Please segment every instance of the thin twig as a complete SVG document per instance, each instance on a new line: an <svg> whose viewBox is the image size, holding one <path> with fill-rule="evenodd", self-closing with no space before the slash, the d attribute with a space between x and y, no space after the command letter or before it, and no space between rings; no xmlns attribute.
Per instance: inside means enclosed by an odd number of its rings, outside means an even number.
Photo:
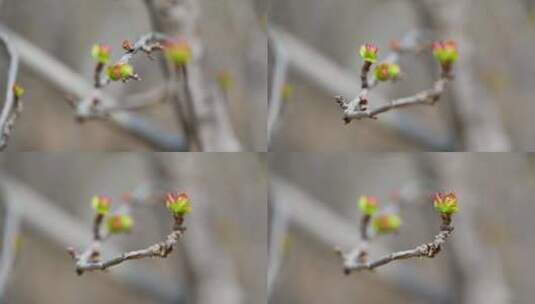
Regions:
<svg viewBox="0 0 535 304"><path fill-rule="evenodd" d="M372 270L398 260L409 259L409 258L422 257L433 258L439 253L454 229L451 223L451 217L442 217L442 223L439 234L437 234L432 242L425 243L409 250L395 252L371 261L367 261L361 256L364 251L359 250L359 255L356 255L352 252L348 254L341 254L344 262L344 273L349 274L353 271Z"/></svg>
<svg viewBox="0 0 535 304"><path fill-rule="evenodd" d="M167 236L165 240L143 249L131 251L124 253L104 261L100 261L97 259L100 254L100 244L98 241L93 243L88 250L80 255L74 254L73 256L76 261L76 270L79 275L86 271L105 270L109 268L120 264L126 261L150 257L158 257L165 258L168 254L172 252L178 241L182 236L185 230L184 226L179 228L176 228Z"/></svg>
<svg viewBox="0 0 535 304"><path fill-rule="evenodd" d="M9 69L7 74L6 89L6 96L0 112L0 151L4 149L7 145L7 142L15 121L22 109L20 104L13 91L16 81L18 70L19 58L18 53L16 50L7 34L3 32L0 27L0 42L5 46L9 59Z"/></svg>
<svg viewBox="0 0 535 304"><path fill-rule="evenodd" d="M269 45L272 51L274 65L272 69L272 75L270 95L268 106L268 125L267 129L268 145L270 144L273 131L278 121L281 114L283 105L282 96L283 87L286 81L288 66L288 57L284 46L276 39L269 35L269 39L270 44ZM267 31L270 35L271 31Z"/></svg>
<svg viewBox="0 0 535 304"><path fill-rule="evenodd" d="M268 256L267 288L268 300L273 296L274 284L278 274L282 266L284 258L284 243L288 233L290 221L286 213L284 205L271 203L270 205L272 212L270 219L270 224L271 224L269 237Z"/></svg>
<svg viewBox="0 0 535 304"><path fill-rule="evenodd" d="M347 123L354 119L369 118L375 118L380 114L394 109L416 105L420 104L423 105L433 105L438 101L444 90L445 86L449 81L449 77L443 77L436 81L431 89L425 90L414 95L393 100L381 106L379 106L370 110L359 110L358 107L352 109L350 105L361 101L362 97L360 96L348 103L342 96L336 96L335 98L337 102L344 110L344 119Z"/></svg>
<svg viewBox="0 0 535 304"><path fill-rule="evenodd" d="M165 258L168 254L172 252L174 248L186 229L183 225L184 220L183 216L174 216L175 222L173 226L173 230L168 234L165 240L143 249L126 252L104 261L100 260L101 250L100 250L102 239L100 231L104 216L98 213L94 218L93 241L87 250L81 253L76 253L71 247L67 250L76 262L76 271L78 275L82 275L85 271L104 270L130 260L152 257L158 257Z"/></svg>

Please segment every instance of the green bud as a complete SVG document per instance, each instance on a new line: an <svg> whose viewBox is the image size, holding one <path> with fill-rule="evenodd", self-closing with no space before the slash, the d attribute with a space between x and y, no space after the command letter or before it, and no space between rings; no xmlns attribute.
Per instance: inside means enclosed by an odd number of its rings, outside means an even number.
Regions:
<svg viewBox="0 0 535 304"><path fill-rule="evenodd" d="M371 63L375 63L377 59L378 48L375 45L371 44L365 44L360 47L360 52L359 50L360 55L363 60Z"/></svg>
<svg viewBox="0 0 535 304"><path fill-rule="evenodd" d="M452 215L458 212L458 206L456 194L452 192L448 192L450 193L436 193L434 197L434 206L437 211L442 214L447 215Z"/></svg>
<svg viewBox="0 0 535 304"><path fill-rule="evenodd" d="M373 229L375 230L377 234L385 234L397 232L401 226L402 222L401 218L397 215L393 214L383 214L374 218L372 225Z"/></svg>
<svg viewBox="0 0 535 304"><path fill-rule="evenodd" d="M134 224L133 220L130 216L126 215L116 215L109 217L107 220L107 228L110 233L114 234L130 232Z"/></svg>
<svg viewBox="0 0 535 304"><path fill-rule="evenodd" d="M189 196L185 193L168 193L167 195L166 204L167 208L176 216L183 216L191 212L192 208Z"/></svg>
<svg viewBox="0 0 535 304"><path fill-rule="evenodd" d="M106 215L109 211L111 205L111 201L108 197L102 196L94 196L92 199L92 206L96 213L102 215Z"/></svg>
<svg viewBox="0 0 535 304"><path fill-rule="evenodd" d="M373 197L365 196L361 196L358 201L358 205L362 213L366 215L371 216L377 212L378 210L378 205L377 200Z"/></svg>
<svg viewBox="0 0 535 304"><path fill-rule="evenodd" d="M95 44L92 48L91 53L92 57L98 62L102 64L106 64L109 61L110 57L111 49L108 45Z"/></svg>

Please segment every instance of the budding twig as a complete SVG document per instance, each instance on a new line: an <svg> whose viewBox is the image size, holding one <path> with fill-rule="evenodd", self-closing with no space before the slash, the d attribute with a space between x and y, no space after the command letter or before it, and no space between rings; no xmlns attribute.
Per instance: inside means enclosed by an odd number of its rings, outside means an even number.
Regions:
<svg viewBox="0 0 535 304"><path fill-rule="evenodd" d="M394 252L372 260L368 260L368 244L370 240L368 230L372 215L376 212L377 209L375 200L370 199L366 197L361 198L359 205L364 214L361 218L361 226L360 230L361 236L361 243L358 247L347 253L343 253L338 247L335 251L343 258L344 273L349 274L353 271L373 270L377 268L398 260L408 259L418 257L423 257L432 258L439 254L454 230L452 223L452 215L458 211L457 206L457 200L455 194L451 193L439 193L435 195L434 205L440 215L441 221L440 231L431 242L422 244L412 249Z"/></svg>
<svg viewBox="0 0 535 304"><path fill-rule="evenodd" d="M90 245L84 252L78 253L72 248L67 249L69 253L76 263L76 271L78 275L82 275L85 271L104 270L122 263L126 261L150 257L158 257L165 258L170 254L186 230L184 226L184 216L191 211L191 207L189 197L184 194L168 194L168 198L166 202L168 208L172 213L174 221L172 231L167 235L166 239L143 249L126 252L106 260L101 260L101 244L105 237L101 233L101 227L105 218L109 211L110 202L109 198L97 196L93 198L93 207L96 212L94 220L93 233L93 241ZM130 217L123 215L117 215L108 219L108 234L115 233L126 232L130 230L133 223Z"/></svg>
<svg viewBox="0 0 535 304"><path fill-rule="evenodd" d="M395 109L419 104L426 105L434 105L440 98L446 85L453 77L451 73L452 64L457 60L457 51L454 42L440 42L433 45L433 54L441 64L441 76L434 84L432 88L407 97L396 99L385 104L368 110L368 95L370 90L376 86L379 80L383 80L375 77L370 81L368 79L368 74L372 65L376 59L377 48L372 45L363 45L361 51L361 56L364 60L361 72L361 90L357 97L350 101L342 96L335 96L335 101L343 111L344 115L343 119L346 124L355 119L369 118L376 119L379 114ZM396 60L400 53L411 52L420 52L425 49L429 49L429 44L419 45L404 44L396 43L392 50L397 54ZM441 48L438 52L436 49L437 44ZM391 64L394 62L389 62L386 64ZM385 80L389 79L385 76Z"/></svg>

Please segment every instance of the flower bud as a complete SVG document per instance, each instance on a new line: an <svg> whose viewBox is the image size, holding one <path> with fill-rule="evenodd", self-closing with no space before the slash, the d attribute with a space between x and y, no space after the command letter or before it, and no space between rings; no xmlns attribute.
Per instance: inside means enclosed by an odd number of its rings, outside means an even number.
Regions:
<svg viewBox="0 0 535 304"><path fill-rule="evenodd" d="M234 87L234 79L231 73L225 70L218 72L217 78L218 84L222 91L227 92Z"/></svg>
<svg viewBox="0 0 535 304"><path fill-rule="evenodd" d="M285 101L290 101L293 95L294 89L293 85L289 84L284 84L282 88L281 97L282 100Z"/></svg>
<svg viewBox="0 0 535 304"><path fill-rule="evenodd" d="M375 45L371 44L365 44L360 47L360 55L363 60L371 63L375 63L377 59L377 55L378 49Z"/></svg>
<svg viewBox="0 0 535 304"><path fill-rule="evenodd" d="M134 224L133 220L130 216L126 215L113 215L107 219L107 229L110 233L114 234L130 232Z"/></svg>
<svg viewBox="0 0 535 304"><path fill-rule="evenodd" d="M21 98L25 91L23 87L19 85L15 84L12 88L15 98Z"/></svg>
<svg viewBox="0 0 535 304"><path fill-rule="evenodd" d="M191 48L189 44L186 40L179 40L172 42L168 42L165 46L164 50L166 57L170 60L177 66L183 66L187 64L191 61L192 57L192 52Z"/></svg>
<svg viewBox="0 0 535 304"><path fill-rule="evenodd" d="M374 214L378 211L378 204L376 198L367 196L361 196L358 201L358 205L362 213L368 216L372 216Z"/></svg>
<svg viewBox="0 0 535 304"><path fill-rule="evenodd" d="M442 41L433 43L432 48L432 52L434 57L443 65L450 65L457 61L458 57L458 51L456 42L450 40L446 41Z"/></svg>
<svg viewBox="0 0 535 304"><path fill-rule="evenodd" d="M92 56L98 63L105 64L109 61L110 57L111 48L107 45L100 44L96 44L92 46L91 54Z"/></svg>
<svg viewBox="0 0 535 304"><path fill-rule="evenodd" d="M377 234L384 234L393 233L398 231L402 223L401 219L398 215L394 214L381 214L374 218L372 225L373 228Z"/></svg>
<svg viewBox="0 0 535 304"><path fill-rule="evenodd" d="M100 215L106 215L109 211L111 205L111 201L110 198L103 196L94 196L92 199L92 206L96 213Z"/></svg>
<svg viewBox="0 0 535 304"><path fill-rule="evenodd" d="M440 192L435 194L434 199L434 206L436 210L440 213L444 215L450 215L454 214L458 212L458 207L456 194L452 192L446 193L440 193Z"/></svg>
<svg viewBox="0 0 535 304"><path fill-rule="evenodd" d="M374 70L374 75L377 80L382 81L394 80L398 77L400 72L400 68L399 65L391 63L382 63L378 65L377 65Z"/></svg>
<svg viewBox="0 0 535 304"><path fill-rule="evenodd" d="M121 80L124 81L135 76L133 67L129 64L125 63L118 63L108 67L107 71L107 75L110 80L115 81Z"/></svg>
<svg viewBox="0 0 535 304"><path fill-rule="evenodd" d="M191 212L192 208L189 196L185 193L168 193L166 200L166 207L176 216L183 216Z"/></svg>

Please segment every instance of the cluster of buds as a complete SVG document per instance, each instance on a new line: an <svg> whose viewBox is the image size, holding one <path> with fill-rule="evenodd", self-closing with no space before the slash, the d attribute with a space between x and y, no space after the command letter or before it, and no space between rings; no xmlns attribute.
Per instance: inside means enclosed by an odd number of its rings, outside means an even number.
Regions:
<svg viewBox="0 0 535 304"><path fill-rule="evenodd" d="M137 78L134 72L133 66L127 63L118 63L108 67L107 71L107 75L110 80L115 81L122 80L120 81L125 81L131 78Z"/></svg>
<svg viewBox="0 0 535 304"><path fill-rule="evenodd" d="M12 90L15 97L16 98L18 99L21 98L25 91L23 87L17 84L15 84L14 86L13 84Z"/></svg>
<svg viewBox="0 0 535 304"><path fill-rule="evenodd" d="M374 63L377 61L377 57L378 49L375 45L371 44L365 44L360 47L360 48L359 52L362 59L366 62L370 63Z"/></svg>
<svg viewBox="0 0 535 304"><path fill-rule="evenodd" d="M101 44L94 44L91 50L91 54L94 59L100 64L105 64L109 63L111 50L110 46Z"/></svg>
<svg viewBox="0 0 535 304"><path fill-rule="evenodd" d="M440 63L445 73L449 73L451 67L457 60L459 55L457 45L454 41L449 40L447 41L442 41L433 43L432 47L432 51L433 55Z"/></svg>
<svg viewBox="0 0 535 304"><path fill-rule="evenodd" d="M108 231L112 234L126 233L130 232L134 224L134 222L131 216L123 214L119 215L115 215L111 216L107 219L106 226Z"/></svg>
<svg viewBox="0 0 535 304"><path fill-rule="evenodd" d="M386 213L382 214L377 214L379 210L379 205L376 198L367 196L361 196L359 199L358 204L360 211L366 216L368 220L372 219L372 226L377 234L384 234L393 233L399 230L402 222L400 217L395 214Z"/></svg>
<svg viewBox="0 0 535 304"><path fill-rule="evenodd" d="M450 216L458 212L458 206L456 194L452 192L446 193L435 193L433 201L435 209L442 215L446 216Z"/></svg>
<svg viewBox="0 0 535 304"><path fill-rule="evenodd" d="M374 218L373 223L372 221L372 226L377 234L387 234L397 232L401 226L402 222L401 218L395 214L380 214Z"/></svg>
<svg viewBox="0 0 535 304"><path fill-rule="evenodd" d="M392 63L381 63L376 66L374 70L374 75L377 80L382 81L396 80L399 76L401 70L400 69L399 65Z"/></svg>
<svg viewBox="0 0 535 304"><path fill-rule="evenodd" d="M166 43L164 48L165 56L178 67L181 67L186 65L191 61L192 57L192 52L191 48L189 44L186 40L179 40L175 41L170 41Z"/></svg>
<svg viewBox="0 0 535 304"><path fill-rule="evenodd" d="M121 214L107 216L106 223L106 227L109 233L113 234L129 232L132 228L134 223L132 218L130 216ZM111 199L105 196L93 196L91 203L96 215L96 222L98 226L110 212L111 206Z"/></svg>

